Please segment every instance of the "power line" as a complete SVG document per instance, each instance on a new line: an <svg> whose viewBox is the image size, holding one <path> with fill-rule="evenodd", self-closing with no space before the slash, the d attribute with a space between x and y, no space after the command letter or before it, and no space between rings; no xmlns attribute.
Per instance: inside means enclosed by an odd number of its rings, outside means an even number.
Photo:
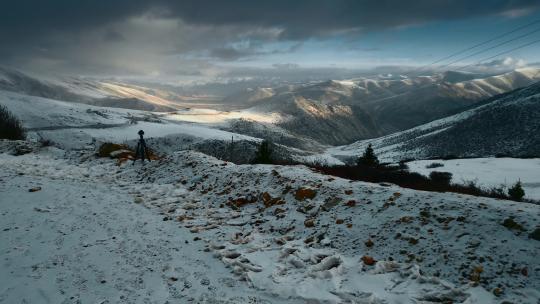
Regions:
<svg viewBox="0 0 540 304"><path fill-rule="evenodd" d="M424 66L418 68L412 71L418 70L421 70L425 68L444 61L471 50L499 39L521 30L530 26L540 23L540 19L518 27L514 29L494 37L487 40L461 50L442 58Z"/></svg>
<svg viewBox="0 0 540 304"><path fill-rule="evenodd" d="M540 28L537 28L537 29L519 36L502 42L496 45L486 49L481 50L456 60L442 66L437 67L437 69L441 69L449 66L453 64L472 57L491 50L507 44L520 39L528 36L540 31Z"/></svg>
<svg viewBox="0 0 540 304"><path fill-rule="evenodd" d="M500 56L528 46L538 43L540 43L540 39L533 41L519 46L506 51L501 52L497 54L483 59L474 63L469 64L461 67L458 69L464 69L471 66L476 65L483 62L494 58Z"/></svg>
<svg viewBox="0 0 540 304"><path fill-rule="evenodd" d="M469 64L460 68L460 69L464 69L468 67L476 65L483 62L494 58L511 52L537 43L540 43L540 39L519 46L503 52L501 52L495 55L485 58L474 63ZM419 87L405 92L382 98L373 100L369 100L368 102L371 103L382 101L394 98L405 95L427 88L431 87L434 83L431 83L424 86ZM532 77L533 81L540 72L540 70L536 75Z"/></svg>

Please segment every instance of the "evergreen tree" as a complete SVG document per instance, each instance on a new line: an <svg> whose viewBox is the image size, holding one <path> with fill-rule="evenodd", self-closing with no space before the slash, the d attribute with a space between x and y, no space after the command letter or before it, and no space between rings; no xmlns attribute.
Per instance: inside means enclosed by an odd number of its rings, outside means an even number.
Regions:
<svg viewBox="0 0 540 304"><path fill-rule="evenodd" d="M0 104L0 138L4 139L19 140L25 139L26 135L25 129L23 127L21 122L4 106Z"/></svg>
<svg viewBox="0 0 540 304"><path fill-rule="evenodd" d="M509 189L508 188L508 193L511 199L517 201L521 201L525 194L525 192L521 185L521 183L522 182L518 181Z"/></svg>
<svg viewBox="0 0 540 304"><path fill-rule="evenodd" d="M369 144L367 148L365 150L362 156L358 158L357 165L360 166L365 166L374 167L378 165L379 164L379 160L375 154L371 144Z"/></svg>
<svg viewBox="0 0 540 304"><path fill-rule="evenodd" d="M273 163L272 158L272 143L268 140L263 140L260 145L256 153L255 157L252 161L253 164L271 164Z"/></svg>

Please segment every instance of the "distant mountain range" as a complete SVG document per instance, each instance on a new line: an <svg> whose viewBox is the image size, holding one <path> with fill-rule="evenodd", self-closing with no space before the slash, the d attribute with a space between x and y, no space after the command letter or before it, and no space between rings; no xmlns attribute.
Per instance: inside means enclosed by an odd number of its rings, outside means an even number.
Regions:
<svg viewBox="0 0 540 304"><path fill-rule="evenodd" d="M431 76L422 76L411 78L404 76L397 79L376 79L360 78L343 81L327 81L318 83L265 89L253 89L227 98L227 102L248 107L253 111L279 113L283 118L278 125L295 134L310 137L321 143L333 145L344 144L360 139L374 138L404 130L469 109L484 99L529 85L540 79L539 69L526 68L499 75L482 78L474 78L479 75L456 72L448 72Z"/></svg>
<svg viewBox="0 0 540 304"><path fill-rule="evenodd" d="M368 144L372 144L378 154L385 160L396 161L406 159L448 158L482 157L493 156L528 157L540 157L540 81L535 84L490 98L483 101L475 108L401 132L396 133L376 139L360 141L349 145L329 149L329 153L343 159L349 158L361 154Z"/></svg>
<svg viewBox="0 0 540 304"><path fill-rule="evenodd" d="M270 87L257 87L239 90L206 106L229 110L241 110L265 114L274 113L280 118L271 126L260 122L240 123L231 122L231 128L236 132L264 137L264 131L272 138L287 138L281 142L298 147L308 147L310 139L318 147L322 145L344 145L359 140L379 137L405 130L474 108L481 102L491 97L523 87L540 80L540 68L524 68L498 75L491 76L453 71L424 76L391 75L356 78L345 80L332 80L320 82L281 84ZM181 95L181 90L157 88L114 81L72 77L56 78L37 76L8 69L0 69L0 89L28 95L99 106L151 111L173 111L196 105L199 101L195 98ZM301 145L293 144L294 138L301 140Z"/></svg>
<svg viewBox="0 0 540 304"><path fill-rule="evenodd" d="M64 101L88 104L99 106L133 109L151 111L172 111L178 108L177 101L181 101L182 97L170 92L158 90L122 83L107 81L101 81L83 78L67 77L69 78L46 78L39 76L34 76L10 69L0 68L0 90L10 91L27 95L54 99Z"/></svg>

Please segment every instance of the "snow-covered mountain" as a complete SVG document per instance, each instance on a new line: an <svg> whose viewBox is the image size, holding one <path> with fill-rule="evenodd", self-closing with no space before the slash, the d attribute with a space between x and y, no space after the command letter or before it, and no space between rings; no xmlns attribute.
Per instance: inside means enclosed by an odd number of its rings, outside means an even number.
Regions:
<svg viewBox="0 0 540 304"><path fill-rule="evenodd" d="M220 100L205 103L192 96L184 96L172 89L130 84L116 81L71 77L46 77L0 68L0 89L27 95L100 106L152 111L171 111L193 107L207 107L226 111L246 109L253 113L265 115L273 114L280 119L271 122L290 138L296 137L313 141L315 145L329 145L346 144L362 139L378 137L404 130L469 109L479 101L529 84L540 78L539 69L527 68L499 75L487 77L482 75L460 72L448 72L426 76L409 77L404 75L338 80L310 83L282 84L271 87L258 87L241 90ZM236 128L235 132L251 134L256 130L269 129L268 137L274 137L267 123L259 126L243 126L254 127L243 130Z"/></svg>
<svg viewBox="0 0 540 304"><path fill-rule="evenodd" d="M312 84L295 85L272 91L255 89L226 98L229 103L251 107L254 111L278 113L286 118L278 124L293 133L311 138L325 144L342 144L361 139L377 137L404 130L469 109L479 101L486 98L526 86L540 79L539 68L525 68L499 75L480 78L474 78L480 75L458 72L448 72L431 76L380 78L358 78L345 81L337 81L333 80Z"/></svg>
<svg viewBox="0 0 540 304"><path fill-rule="evenodd" d="M42 97L65 101L89 104L98 106L133 109L151 111L171 111L180 108L179 102L183 101L183 97L171 92L111 81L104 81L85 78L67 77L59 78L55 78L31 75L10 69L0 68L0 90L10 91L32 96Z"/></svg>
<svg viewBox="0 0 540 304"><path fill-rule="evenodd" d="M485 157L489 156L536 157L540 156L540 101L540 82L527 87L519 89L482 101L481 105L470 110L401 132L375 139L362 141L346 146L331 148L329 153L343 157L350 155L359 155L370 142L384 159L391 160L408 159L412 158L419 159L443 157ZM485 84L484 80L475 82Z"/></svg>

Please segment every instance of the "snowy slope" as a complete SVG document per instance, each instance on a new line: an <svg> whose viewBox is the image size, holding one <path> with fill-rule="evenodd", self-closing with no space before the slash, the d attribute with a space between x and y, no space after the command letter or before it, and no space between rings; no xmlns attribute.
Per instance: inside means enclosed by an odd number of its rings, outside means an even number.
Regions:
<svg viewBox="0 0 540 304"><path fill-rule="evenodd" d="M178 229L177 223L164 221L157 212L133 203L133 199L123 185L107 182L108 178L117 169L108 165L72 166L57 159L62 156L56 151L47 155L15 160L0 154L0 205L1 231L0 254L2 261L0 268L0 303L162 303L169 302L210 303L289 303L250 289L231 275L229 270L209 253L204 252L204 244L193 241L193 235L186 229ZM39 192L28 192L29 188L41 187ZM31 164L37 165L30 171Z"/></svg>
<svg viewBox="0 0 540 304"><path fill-rule="evenodd" d="M459 183L464 183L467 181L474 181L483 187L498 187L502 185L508 187L520 180L525 191L526 197L540 201L540 158L526 159L504 158L474 158L469 159L439 160L441 159L412 161L407 163L409 170L423 174L427 176L431 171L441 171L453 173L453 181ZM425 167L433 163L439 163L444 165L442 167L432 168Z"/></svg>
<svg viewBox="0 0 540 304"><path fill-rule="evenodd" d="M181 103L183 97L171 92L164 91L111 81L103 81L84 78L68 77L56 77L26 74L21 72L0 67L0 89L32 96L42 97L72 102L91 104L100 106L155 111L171 111L177 109L182 108Z"/></svg>
<svg viewBox="0 0 540 304"><path fill-rule="evenodd" d="M349 145L329 149L328 153L345 158L360 155L367 145L371 143L383 160L396 161L403 159L421 159L451 156L456 157L485 157L499 155L518 157L540 156L540 139L538 135L540 131L540 87L537 83L528 87L497 96L487 100L479 107L405 131L396 133L376 139L357 142Z"/></svg>
<svg viewBox="0 0 540 304"><path fill-rule="evenodd" d="M80 155L50 149L17 157L0 153L0 171L4 180L0 189L14 200L9 204L0 204L3 216L7 216L2 233L11 238L8 247L1 251L3 261L0 278L6 287L0 295L5 299L63 299L71 296L90 303L123 300L129 302L182 301L192 296L199 303L218 302L217 297L225 300L239 292L235 303L246 303L246 297L255 304L271 296L270 303L434 303L443 302L466 303L536 303L540 298L540 278L535 253L540 250L540 242L527 237L540 222L540 206L452 194L431 193L332 178L314 173L304 167L232 165L195 152L180 152L142 167L128 165L117 167L112 160L95 159L89 150ZM42 186L42 192L28 193L27 188ZM32 245L34 239L40 241L40 255ZM521 226L502 225L510 218ZM141 203L152 211L145 211L132 203ZM27 256L17 255L18 250L26 250ZM370 256L377 262L371 266Z"/></svg>
<svg viewBox="0 0 540 304"><path fill-rule="evenodd" d="M249 107L255 111L265 113L277 113L286 119L277 122L279 126L294 134L304 137L310 137L324 144L340 145L364 138L374 138L404 130L438 119L464 111L484 99L525 86L540 80L540 70L536 68L526 68L491 77L454 72L414 77L401 77L389 79L373 78L359 78L339 81L332 80L315 83L298 84L285 90L276 89L270 93L264 94L264 88L234 95L225 100Z"/></svg>
<svg viewBox="0 0 540 304"><path fill-rule="evenodd" d="M155 151L162 153L188 149L192 149L237 162L243 163L251 161L260 141L272 132L277 144L291 143L291 147L279 144L274 151L278 159L292 159L302 161L305 156L314 153L297 148L308 148L312 151L322 151L323 148L306 139L300 140L286 132L282 132L269 121L280 119L275 116L261 114L243 110L239 111L226 112L207 109L191 109L168 113L161 113L133 110L105 108L82 104L65 102L4 91L0 91L0 104L5 106L15 115L21 119L23 125L28 131L29 138L36 140L49 140L56 146L68 149L80 149L86 146L97 146L103 142L125 143L135 146L139 130L144 130L147 141ZM263 132L256 132L251 124L265 126ZM234 124L241 121L250 122L249 126Z"/></svg>
<svg viewBox="0 0 540 304"><path fill-rule="evenodd" d="M222 140L229 140L233 136L239 140L259 140L254 138L217 129L217 126L210 124L195 124L179 121L177 115L170 115L134 110L105 108L88 105L70 103L49 99L18 94L4 91L0 91L0 104L5 106L22 121L23 125L28 131L31 138L41 137L51 140L62 147L69 148L83 147L96 141L102 141L122 142L138 139L137 131L144 129L147 138L159 138L171 135L186 136L203 140L217 139Z"/></svg>

